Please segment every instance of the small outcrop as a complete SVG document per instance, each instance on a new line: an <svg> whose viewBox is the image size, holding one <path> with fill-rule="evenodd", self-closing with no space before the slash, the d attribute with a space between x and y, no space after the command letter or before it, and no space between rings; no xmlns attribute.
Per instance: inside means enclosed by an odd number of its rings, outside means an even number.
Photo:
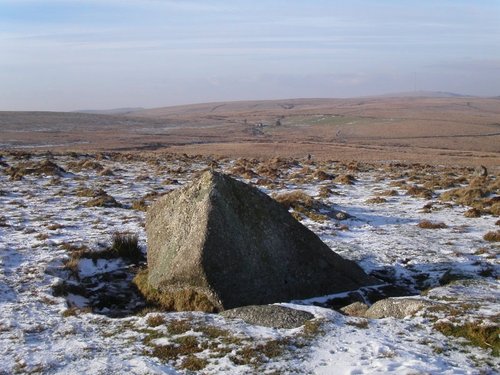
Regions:
<svg viewBox="0 0 500 375"><path fill-rule="evenodd" d="M435 305L431 301L415 298L406 298L390 298L378 301L374 304L366 311L365 316L367 318L375 319L391 317L399 319L402 319L408 316L412 316L425 308Z"/></svg>
<svg viewBox="0 0 500 375"><path fill-rule="evenodd" d="M299 327L303 325L308 321L314 318L314 315L308 312L277 305L261 305L257 306L246 306L224 311L220 314L224 317L231 319L240 319L249 324L275 328L290 329Z"/></svg>
<svg viewBox="0 0 500 375"><path fill-rule="evenodd" d="M258 189L220 173L207 171L198 179L189 184L162 197L151 206L147 213L146 226L148 249L147 259L148 263L147 275L142 274L138 287L146 294L152 296L155 302L166 301L164 309L187 310L220 311L248 305L262 305L337 293L375 284L377 280L370 277L354 262L344 259L335 253L312 232L293 218L288 210Z"/></svg>
<svg viewBox="0 0 500 375"><path fill-rule="evenodd" d="M360 302L355 302L353 303L341 308L340 311L346 315L350 316L359 317L364 317L366 313L369 308L369 306L364 303Z"/></svg>

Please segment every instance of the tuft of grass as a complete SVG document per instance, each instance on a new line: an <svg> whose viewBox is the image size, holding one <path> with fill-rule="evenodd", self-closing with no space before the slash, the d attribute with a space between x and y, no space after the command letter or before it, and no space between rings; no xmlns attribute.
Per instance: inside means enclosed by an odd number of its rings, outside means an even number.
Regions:
<svg viewBox="0 0 500 375"><path fill-rule="evenodd" d="M165 319L162 315L156 314L152 315L151 315L146 319L146 323L151 327L156 327L165 324L166 320Z"/></svg>
<svg viewBox="0 0 500 375"><path fill-rule="evenodd" d="M191 354L184 358L180 366L180 368L190 371L198 371L202 370L207 366L209 362L205 359L194 356L196 355Z"/></svg>
<svg viewBox="0 0 500 375"><path fill-rule="evenodd" d="M138 236L134 234L114 232L112 239L112 244L108 251L115 257L120 257L124 259L128 260L133 263L138 264L144 257L143 253L138 245Z"/></svg>
<svg viewBox="0 0 500 375"><path fill-rule="evenodd" d="M462 337L468 340L472 345L487 349L491 349L493 355L497 357L500 355L500 328L496 325L483 325L478 322L468 322L462 325L455 325L449 322L434 322L434 328L446 336Z"/></svg>
<svg viewBox="0 0 500 375"><path fill-rule="evenodd" d="M115 232L113 235L112 245L106 249L98 251L93 251L84 245L80 246L77 246L67 243L60 244L62 248L70 252L70 258L64 262L64 268L70 271L75 275L78 275L78 266L81 259L83 258L95 260L100 259L112 259L121 258L132 264L138 264L145 259L138 244L138 237L132 234Z"/></svg>
<svg viewBox="0 0 500 375"><path fill-rule="evenodd" d="M424 229L441 229L449 227L444 223L442 222L432 222L428 220L423 220L417 224L418 227Z"/></svg>
<svg viewBox="0 0 500 375"><path fill-rule="evenodd" d="M140 199L132 202L132 209L140 211L147 211L148 207L147 203L146 203L145 199Z"/></svg>
<svg viewBox="0 0 500 375"><path fill-rule="evenodd" d="M186 356L201 352L203 350L200 346L196 337L192 336L183 336L174 340L176 344L160 345L153 345L152 355L163 361L171 361L176 359L181 356Z"/></svg>
<svg viewBox="0 0 500 375"><path fill-rule="evenodd" d="M116 208L122 207L122 205L116 201L116 199L110 195L109 196L107 193L100 195L90 200L85 203L85 206L90 207L118 207Z"/></svg>
<svg viewBox="0 0 500 375"><path fill-rule="evenodd" d="M334 176L322 170L317 170L313 173L313 177L317 179L317 180L324 181L331 180L335 177Z"/></svg>
<svg viewBox="0 0 500 375"><path fill-rule="evenodd" d="M450 190L445 192L440 195L440 199L443 201L453 201L461 205L466 205L471 206L475 202L486 196L488 193L484 190L480 188L466 187L462 188L458 188Z"/></svg>
<svg viewBox="0 0 500 375"><path fill-rule="evenodd" d="M498 231L491 231L485 234L483 237L484 240L490 242L500 242L500 231L496 230Z"/></svg>
<svg viewBox="0 0 500 375"><path fill-rule="evenodd" d="M307 194L300 190L295 190L297 191L288 192L273 196L274 199L288 209L291 208L295 209L297 207L301 206L310 209L314 208L318 205L313 198Z"/></svg>
<svg viewBox="0 0 500 375"><path fill-rule="evenodd" d="M398 196L399 194L397 190L392 189L390 190L386 190L379 193L376 195L383 196Z"/></svg>
<svg viewBox="0 0 500 375"><path fill-rule="evenodd" d="M387 201L387 200L381 197L373 197L366 200L365 203L370 204L379 204L386 203Z"/></svg>
<svg viewBox="0 0 500 375"><path fill-rule="evenodd" d="M191 321L186 319L183 319L179 320L173 320L168 323L167 328L168 333L172 335L178 335L183 334L193 329L193 325Z"/></svg>
<svg viewBox="0 0 500 375"><path fill-rule="evenodd" d="M314 221L323 222L328 219L328 216L314 211L317 210L321 207L321 203L317 201L307 194L300 190L295 190L297 191L288 192L273 196L274 199L288 209L292 208L293 210L292 215L298 220L302 220L302 215L309 218Z"/></svg>
<svg viewBox="0 0 500 375"><path fill-rule="evenodd" d="M231 361L237 365L252 365L256 367L270 359L277 357L283 354L286 348L292 344L288 339L275 339L277 340L272 340L259 344L250 344L243 347L236 351L236 355L230 357Z"/></svg>
<svg viewBox="0 0 500 375"><path fill-rule="evenodd" d="M481 216L481 212L479 209L475 208L470 208L472 209L467 210L464 214L465 217L470 218L477 218Z"/></svg>
<svg viewBox="0 0 500 375"><path fill-rule="evenodd" d="M319 197L323 198L327 198L334 194L335 193L330 189L334 187L332 186L329 187L324 185L319 188Z"/></svg>
<svg viewBox="0 0 500 375"><path fill-rule="evenodd" d="M340 175L335 178L334 182L337 183L345 185L352 185L356 182L356 178L353 176L349 174L343 174L345 175Z"/></svg>
<svg viewBox="0 0 500 375"><path fill-rule="evenodd" d="M431 199L433 196L433 191L426 188L415 185L406 188L407 194L412 196L427 199Z"/></svg>

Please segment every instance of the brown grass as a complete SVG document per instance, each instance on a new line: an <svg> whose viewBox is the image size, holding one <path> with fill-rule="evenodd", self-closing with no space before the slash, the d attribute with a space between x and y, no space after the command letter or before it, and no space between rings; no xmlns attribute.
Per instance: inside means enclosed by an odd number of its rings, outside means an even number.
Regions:
<svg viewBox="0 0 500 375"><path fill-rule="evenodd" d="M386 190L379 193L377 193L377 195L382 196L398 196L399 194L396 190L390 189L392 190Z"/></svg>
<svg viewBox="0 0 500 375"><path fill-rule="evenodd" d="M483 238L484 240L490 242L500 242L500 231L491 231L487 233L483 236Z"/></svg>
<svg viewBox="0 0 500 375"><path fill-rule="evenodd" d="M195 356L195 355L191 354L186 357L183 360L180 366L181 369L184 369L190 371L199 371L205 368L208 364L208 360L201 358Z"/></svg>
<svg viewBox="0 0 500 375"><path fill-rule="evenodd" d="M148 274L147 270L141 270L134 279L133 282L138 288L140 292L147 301L167 311L201 311L210 313L219 311L219 309L209 296L196 290L188 288L165 290L158 290L152 287L148 281Z"/></svg>
<svg viewBox="0 0 500 375"><path fill-rule="evenodd" d="M484 325L479 322L468 322L462 325L457 325L447 322L438 322L434 324L434 329L435 329L447 336L462 337L468 340L470 344L491 350L493 355L497 357L500 355L500 328L496 325Z"/></svg>
<svg viewBox="0 0 500 375"><path fill-rule="evenodd" d="M407 192L407 194L416 197L427 199L431 199L433 196L433 192L430 190L426 188L415 185L413 185L406 188Z"/></svg>
<svg viewBox="0 0 500 375"><path fill-rule="evenodd" d="M423 220L417 224L418 227L424 229L441 229L449 227L444 223L442 222L432 222L427 220Z"/></svg>
<svg viewBox="0 0 500 375"><path fill-rule="evenodd" d="M480 210L476 208L472 208L468 210L464 213L464 215L465 217L470 218L477 218L481 216L481 210Z"/></svg>
<svg viewBox="0 0 500 375"><path fill-rule="evenodd" d="M458 188L447 191L441 194L440 199L443 201L453 201L458 204L463 205L471 206L475 202L486 196L487 194L482 188L476 188L466 187L464 188Z"/></svg>
<svg viewBox="0 0 500 375"><path fill-rule="evenodd" d="M370 204L379 204L386 203L387 201L387 200L381 197L373 197L366 200L365 203Z"/></svg>
<svg viewBox="0 0 500 375"><path fill-rule="evenodd" d="M356 178L352 175L348 174L343 174L345 175L340 175L335 178L334 181L336 183L346 185L352 185L356 182Z"/></svg>
<svg viewBox="0 0 500 375"><path fill-rule="evenodd" d="M374 98L369 100L349 99L336 100L316 99L295 99L280 127L265 128L262 135L254 135L249 131L253 124L260 122L272 124L283 114L283 101L229 102L213 111L214 105L198 105L156 109L134 113L133 117L62 113L40 113L12 112L3 114L5 126L0 129L0 139L9 139L22 146L62 143L70 146L50 146L51 149L78 151L76 158L91 150L139 150L142 154L146 150L159 150L173 153L193 155L197 154L232 157L263 158L278 155L306 159L310 153L314 160L370 161L379 160L401 160L437 164L499 166L498 145L500 136L491 136L491 124L498 122L499 100L481 98ZM187 125L177 129L170 129L164 133L148 134L140 130L164 125L166 117ZM30 132L45 124L62 131ZM337 132L344 129L347 122L350 130L337 139ZM334 113L340 116L327 116L318 123L318 115ZM128 161L128 154L111 157ZM68 129L66 123L75 123L74 130ZM387 118L394 118L395 122L387 123ZM21 128L27 131L21 133L16 130ZM70 145L80 140L84 143Z"/></svg>
<svg viewBox="0 0 500 375"><path fill-rule="evenodd" d="M166 320L165 319L162 315L156 314L154 314L147 317L146 322L150 327L156 327L165 324Z"/></svg>
<svg viewBox="0 0 500 375"><path fill-rule="evenodd" d="M85 206L90 207L121 207L121 204L117 202L115 198L106 193L101 195L100 195L95 198L90 200L85 203Z"/></svg>
<svg viewBox="0 0 500 375"><path fill-rule="evenodd" d="M132 202L132 209L140 211L147 211L148 207L148 205L144 199L140 199Z"/></svg>
<svg viewBox="0 0 500 375"><path fill-rule="evenodd" d="M278 195L274 195L273 198L278 202L287 208L295 208L301 206L310 209L316 208L317 204L314 199L302 191L300 190L284 193Z"/></svg>

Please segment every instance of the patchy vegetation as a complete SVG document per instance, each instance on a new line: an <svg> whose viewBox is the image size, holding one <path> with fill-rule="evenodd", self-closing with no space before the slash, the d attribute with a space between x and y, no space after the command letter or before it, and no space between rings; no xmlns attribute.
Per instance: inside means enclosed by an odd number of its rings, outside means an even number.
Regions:
<svg viewBox="0 0 500 375"><path fill-rule="evenodd" d="M339 370L334 364L342 363L349 372L366 372L366 360L374 372L410 373L416 372L435 373L456 372L493 373L498 365L498 244L499 171L491 167L487 176L478 178L474 169L398 163L376 164L278 158L268 160L219 158L158 153L36 154L23 151L4 152L0 161L0 245L2 249L0 281L0 338L5 345L2 368L7 373L40 373L86 371L97 373L156 373L177 371L183 373L309 373ZM298 329L289 330L250 326L240 321L230 321L212 313L160 313L170 301L160 301L153 290L144 289L144 271L135 276L145 261L144 211L153 200L182 185L206 168L236 173L269 194L279 196L290 211L341 256L357 261L363 269L381 280L383 286L332 297L293 302L317 317ZM436 302L436 307L425 309L418 318L371 320L342 315L335 311L355 301L370 301L406 293ZM200 310L214 311L212 304L196 293L181 291L185 306L199 306ZM426 220L434 226L447 223L443 230L424 230L415 224ZM111 199L86 206L87 202L107 196ZM347 176L351 184L342 183L338 176ZM137 289L141 289L151 302L147 302ZM366 200L381 197L380 204ZM122 233L115 241L112 233Z"/></svg>
<svg viewBox="0 0 500 375"><path fill-rule="evenodd" d="M193 289L188 289L186 288L177 290L165 291L158 291L149 284L148 279L148 274L147 270L141 270L135 277L133 281L146 301L167 311L193 311L214 312L219 311L217 307L208 296Z"/></svg>
<svg viewBox="0 0 500 375"><path fill-rule="evenodd" d="M418 227L424 229L441 229L449 227L444 223L442 222L432 222L428 220L423 220L418 223Z"/></svg>

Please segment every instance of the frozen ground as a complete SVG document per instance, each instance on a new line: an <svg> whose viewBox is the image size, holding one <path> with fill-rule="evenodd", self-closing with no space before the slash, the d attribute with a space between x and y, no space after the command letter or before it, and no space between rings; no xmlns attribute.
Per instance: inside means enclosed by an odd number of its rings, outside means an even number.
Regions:
<svg viewBox="0 0 500 375"><path fill-rule="evenodd" d="M112 318L103 314L107 309L90 309L92 299L75 293L54 297L54 290L66 275L62 268L72 249L85 246L94 251L109 246L113 232L130 232L138 235L140 244L145 251L144 212L132 208L135 202L146 196L146 202L153 200L155 194L177 188L207 166L234 172L236 161L222 159L216 163L206 159L181 157L139 158L115 156L56 155L51 160L69 172L60 176L27 174L21 180L11 180L6 169L24 162L22 155L5 154L0 163L0 353L2 360L0 373L99 374L174 374L192 371L209 374L288 373L341 374L425 374L429 373L462 374L495 373L500 361L487 349L469 345L464 339L444 335L433 328L439 322L499 324L498 245L482 240L485 232L497 230L497 217L486 215L476 218L463 217L468 207L442 203L436 198L439 190L429 199L410 196L398 181L411 180L414 171L409 165L390 170L383 167L353 168L333 163L320 165L302 163L282 165L274 176L268 176L265 185L258 181L261 176L242 175L270 194L300 189L317 198L323 185L332 189L323 199L324 206L347 212L353 217L346 220L329 219L319 222L303 217L303 223L313 230L336 252L359 263L365 270L379 276L384 284L395 283L409 293L437 302L443 307L398 320L393 318L373 320L345 316L325 306L333 296L285 304L312 312L317 317L311 327L283 330L251 326L239 321L225 321L221 316L201 313L175 313L145 312L120 318ZM83 260L77 266L78 277L82 279L123 270L126 274L129 266L118 260ZM123 207L88 207L85 203L92 200L81 191L101 188L115 198ZM312 178L313 173L320 168L331 174L352 173L357 179L354 185L344 185ZM423 219L447 224L445 229L422 229L416 225ZM382 204L367 203L367 199L393 189L398 195L386 195ZM161 350L168 347L182 348L174 355ZM460 281L442 282L445 275L452 276ZM46 160L41 154L28 160L35 162ZM430 208L422 208L431 201L435 204ZM253 163L253 169L258 171L259 163Z"/></svg>

